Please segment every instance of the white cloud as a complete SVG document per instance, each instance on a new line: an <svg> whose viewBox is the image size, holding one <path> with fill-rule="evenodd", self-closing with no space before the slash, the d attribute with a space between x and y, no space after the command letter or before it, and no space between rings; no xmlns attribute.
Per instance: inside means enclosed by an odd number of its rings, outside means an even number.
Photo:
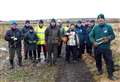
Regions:
<svg viewBox="0 0 120 82"><path fill-rule="evenodd" d="M120 18L119 7L119 0L0 0L0 20L18 20L35 19L39 19L44 18L42 19L56 18L82 18L97 17L98 14L101 13L105 14L106 17L111 18Z"/></svg>

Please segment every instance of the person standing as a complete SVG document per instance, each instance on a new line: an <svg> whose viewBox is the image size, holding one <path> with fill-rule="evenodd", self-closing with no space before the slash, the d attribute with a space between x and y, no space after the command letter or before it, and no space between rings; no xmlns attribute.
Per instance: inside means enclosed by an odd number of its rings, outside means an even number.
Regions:
<svg viewBox="0 0 120 82"><path fill-rule="evenodd" d="M5 40L8 41L9 53L9 57L10 67L11 65L10 69L13 69L14 67L14 59L15 53L16 53L18 60L18 65L21 66L22 66L22 61L21 48L22 44L21 46L22 35L21 32L17 27L17 23L16 22L12 22L11 25L11 29L6 32L5 36Z"/></svg>
<svg viewBox="0 0 120 82"><path fill-rule="evenodd" d="M37 45L36 44L38 40L37 36L33 28L31 27L30 26L29 32L25 35L25 39L28 45L29 56L30 58L33 62L34 64L36 61L36 51Z"/></svg>
<svg viewBox="0 0 120 82"><path fill-rule="evenodd" d="M90 36L90 41L91 41L94 47L94 51L96 63L97 70L97 72L98 70L97 75L99 75L103 74L102 63L102 57L104 58L106 65L108 74L108 78L111 80L117 80L117 76L116 78L113 74L114 69L114 65L112 55L112 51L110 47L111 45L110 46L111 41L115 39L115 35L111 26L112 25L110 25L105 22L105 18L103 14L99 14L101 15L98 15L97 22L98 20L98 25L95 26L90 33L89 38Z"/></svg>
<svg viewBox="0 0 120 82"><path fill-rule="evenodd" d="M26 19L24 27L22 29L22 35L24 47L24 58L25 60L28 59L28 45L25 39L24 39L26 34L27 34L28 31L29 33L30 27L33 27L30 25L30 21L28 20L27 20Z"/></svg>
<svg viewBox="0 0 120 82"><path fill-rule="evenodd" d="M58 49L60 36L60 30L57 26L56 24L56 20L54 19L52 19L49 26L46 30L45 32L45 36L48 47L48 63L51 65L55 65L57 60L58 53ZM52 55L53 55L53 56L52 57Z"/></svg>
<svg viewBox="0 0 120 82"><path fill-rule="evenodd" d="M70 58L72 53L72 58L73 62L76 62L77 61L77 57L78 53L76 53L78 49L77 49L79 46L79 39L75 29L75 25L73 23L72 25L71 23L70 28L67 32L66 34L68 37L68 39L66 49L66 55L65 59L69 64L70 62Z"/></svg>
<svg viewBox="0 0 120 82"><path fill-rule="evenodd" d="M63 21L59 20L57 21L57 25L60 30L60 40L58 48L58 56L56 57L60 58L61 56L62 44L63 43L62 38L64 34L63 25L62 27L62 22Z"/></svg>
<svg viewBox="0 0 120 82"><path fill-rule="evenodd" d="M76 29L76 32L79 38L79 45L80 43L78 50L79 54L78 55L78 59L82 59L82 54L84 54L85 47L85 43L84 36L86 31L84 27L82 26L82 22L80 21L78 21L75 29Z"/></svg>
<svg viewBox="0 0 120 82"><path fill-rule="evenodd" d="M46 26L45 28L43 20L40 20L39 23L40 24L35 27L35 32L36 30L38 40L37 44L37 48L38 60L40 63L41 59L41 50L43 47L44 57L46 62L47 58L47 54L46 47L45 34Z"/></svg>
<svg viewBox="0 0 120 82"><path fill-rule="evenodd" d="M84 36L85 38L85 45L86 51L91 57L92 55L92 43L90 42L89 33L90 33L92 29L90 25L90 20L87 19L85 22L85 31L86 29L85 33L86 32Z"/></svg>

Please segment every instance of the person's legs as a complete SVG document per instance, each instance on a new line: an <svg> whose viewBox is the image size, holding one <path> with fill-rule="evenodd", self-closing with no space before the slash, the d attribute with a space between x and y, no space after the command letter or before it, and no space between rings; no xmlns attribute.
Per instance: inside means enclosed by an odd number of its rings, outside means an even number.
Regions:
<svg viewBox="0 0 120 82"><path fill-rule="evenodd" d="M33 50L33 55L35 61L36 59L36 50Z"/></svg>
<svg viewBox="0 0 120 82"><path fill-rule="evenodd" d="M49 62L52 66L52 57L53 45L49 44L48 45L48 64Z"/></svg>
<svg viewBox="0 0 120 82"><path fill-rule="evenodd" d="M81 43L79 47L78 53L79 51L78 56L79 57L77 58L82 59L82 54L84 54L85 48L85 44L83 43Z"/></svg>
<svg viewBox="0 0 120 82"><path fill-rule="evenodd" d="M58 52L58 44L54 44L53 47L53 64L55 64L57 60Z"/></svg>
<svg viewBox="0 0 120 82"><path fill-rule="evenodd" d="M65 59L69 64L70 60L70 46L68 45L66 45L66 54Z"/></svg>
<svg viewBox="0 0 120 82"><path fill-rule="evenodd" d="M25 55L24 59L28 59L28 45L24 40L24 57Z"/></svg>
<svg viewBox="0 0 120 82"><path fill-rule="evenodd" d="M22 66L22 59L21 48L16 48L16 51L18 59L18 65L21 66Z"/></svg>
<svg viewBox="0 0 120 82"><path fill-rule="evenodd" d="M89 55L92 55L92 44L89 42L87 42L86 45L86 50Z"/></svg>
<svg viewBox="0 0 120 82"><path fill-rule="evenodd" d="M11 67L9 68L13 69L14 67L14 62L15 50L14 48L9 48L9 60Z"/></svg>
<svg viewBox="0 0 120 82"><path fill-rule="evenodd" d="M58 47L58 53L57 57L59 58L61 55L61 51L62 45L62 41L61 41Z"/></svg>
<svg viewBox="0 0 120 82"><path fill-rule="evenodd" d="M46 45L42 45L44 54L45 60L47 60L47 56Z"/></svg>
<svg viewBox="0 0 120 82"><path fill-rule="evenodd" d="M41 45L37 45L37 49L38 59L39 63L41 60Z"/></svg>
<svg viewBox="0 0 120 82"><path fill-rule="evenodd" d="M29 50L29 56L32 61L32 50Z"/></svg>
<svg viewBox="0 0 120 82"><path fill-rule="evenodd" d="M94 51L95 55L96 65L98 72L102 72L102 56L101 49L99 48L95 48Z"/></svg>
<svg viewBox="0 0 120 82"><path fill-rule="evenodd" d="M106 63L108 74L109 77L113 76L113 70L114 66L112 58L112 51L109 49L105 49L103 52L103 57Z"/></svg>
<svg viewBox="0 0 120 82"><path fill-rule="evenodd" d="M33 59L34 57L33 62L36 62L36 50L33 50Z"/></svg>
<svg viewBox="0 0 120 82"><path fill-rule="evenodd" d="M74 61L78 60L77 59L77 47L75 46L71 46L71 49L73 60Z"/></svg>

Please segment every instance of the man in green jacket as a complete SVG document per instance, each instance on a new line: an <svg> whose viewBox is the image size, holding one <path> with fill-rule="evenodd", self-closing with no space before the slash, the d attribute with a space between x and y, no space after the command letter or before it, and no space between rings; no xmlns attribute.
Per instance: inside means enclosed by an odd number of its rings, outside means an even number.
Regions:
<svg viewBox="0 0 120 82"><path fill-rule="evenodd" d="M115 39L115 35L111 26L105 23L105 18L103 14L99 14L101 15L98 15L97 22L98 20L98 25L95 26L92 30L89 35L90 39L90 40L93 44L94 48L94 52L96 61L96 65L98 72L97 74L100 75L103 73L102 66L102 55L104 59L107 67L108 77L110 80L116 80L117 78L113 75L114 67L112 55L112 52L110 48L110 44L113 39Z"/></svg>

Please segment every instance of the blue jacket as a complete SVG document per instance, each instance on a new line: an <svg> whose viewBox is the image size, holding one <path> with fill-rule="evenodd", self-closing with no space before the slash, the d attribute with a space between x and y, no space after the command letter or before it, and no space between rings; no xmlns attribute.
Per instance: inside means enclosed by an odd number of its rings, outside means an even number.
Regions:
<svg viewBox="0 0 120 82"><path fill-rule="evenodd" d="M31 50L35 50L36 48L36 44L38 40L37 36L35 32L29 32L25 35L25 39L28 45L28 49Z"/></svg>
<svg viewBox="0 0 120 82"><path fill-rule="evenodd" d="M85 28L82 26L80 27L76 26L76 32L79 38L80 43L84 43L85 39L85 37L84 37L86 32Z"/></svg>
<svg viewBox="0 0 120 82"><path fill-rule="evenodd" d="M21 45L22 35L20 30L18 29L12 30L14 29L11 29L7 31L5 35L5 40L8 41L10 49L12 47L19 47L20 49ZM15 41L10 37L14 37L18 39Z"/></svg>
<svg viewBox="0 0 120 82"><path fill-rule="evenodd" d="M91 43L90 40L89 35L92 29L91 27L86 26L84 27L85 29L85 35L84 36L86 43L90 44Z"/></svg>

